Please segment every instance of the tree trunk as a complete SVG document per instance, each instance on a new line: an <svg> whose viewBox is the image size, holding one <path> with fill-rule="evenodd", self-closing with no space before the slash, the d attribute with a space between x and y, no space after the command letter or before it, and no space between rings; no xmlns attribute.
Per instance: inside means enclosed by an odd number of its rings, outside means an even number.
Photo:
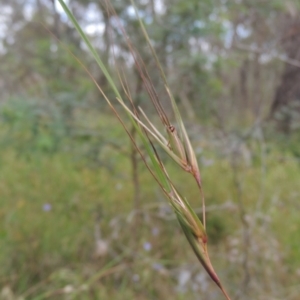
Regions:
<svg viewBox="0 0 300 300"><path fill-rule="evenodd" d="M290 63L286 63L280 84L277 88L271 109L271 117L275 119L280 129L285 132L289 132L296 118L300 117L300 67ZM288 26L282 39L282 43L287 57L290 61L300 61L300 16L293 19Z"/></svg>

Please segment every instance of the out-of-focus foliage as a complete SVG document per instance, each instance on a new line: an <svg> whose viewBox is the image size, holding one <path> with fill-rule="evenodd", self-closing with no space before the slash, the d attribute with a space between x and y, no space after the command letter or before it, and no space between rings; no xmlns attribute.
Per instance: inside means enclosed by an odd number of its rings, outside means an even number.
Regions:
<svg viewBox="0 0 300 300"><path fill-rule="evenodd" d="M294 92L283 99L280 95L287 85L297 81L298 75L285 79L284 74L298 70L297 61L299 53L290 49L297 49L298 38L299 4L295 1L201 1L152 1L137 3L140 14L144 21L177 100L187 112L188 116L204 122L210 122L212 113L224 127L223 116L234 115L239 125L246 125L258 118L262 119L268 115L272 106L272 115L293 129L299 125L293 120L299 116L289 115L289 120L280 119L280 115L290 109L290 103L299 102L297 88L293 88ZM2 3L3 18L2 23L5 33L2 38L2 49L0 58L3 91L7 98L18 91L51 98L54 93L70 91L78 93L86 93L85 97L95 100L101 98L95 91L88 77L69 52L65 51L51 33L68 46L73 53L86 65L106 93L106 80L95 66L80 39L67 21L66 17L55 1L41 0L35 3L14 0L9 3ZM153 59L140 29L131 4L124 1L112 1L120 20L111 14L107 14L107 4L103 1L94 2L73 0L69 2L75 14L92 39L104 58L111 63L115 59L120 69L131 77L130 84L137 95L142 96L138 74L133 68L133 63L119 28L122 24L142 58L154 83L161 95L161 101L164 102L164 96Z"/></svg>
<svg viewBox="0 0 300 300"><path fill-rule="evenodd" d="M220 299L189 251L172 214L149 175L139 162L121 127L110 112L88 75L72 54L62 46L61 41L85 65L108 96L112 94L104 77L98 69L78 36L55 1L47 0L30 1L0 0L0 213L1 220L0 233L0 299L41 299L61 297L60 299ZM299 31L300 1L224 0L149 0L136 3L185 120L198 155L208 209L207 215L211 249L218 273L236 299L299 299L300 254L298 245L299 235L300 128L299 91L300 57ZM166 110L170 112L156 66L129 1L111 1L119 17L107 13L106 1L68 0L72 9L118 82L118 70L124 74L133 97L149 114L153 111L119 27L123 26L146 66ZM176 166L170 165L178 184L195 207L200 207L200 201L192 183L182 178Z"/></svg>

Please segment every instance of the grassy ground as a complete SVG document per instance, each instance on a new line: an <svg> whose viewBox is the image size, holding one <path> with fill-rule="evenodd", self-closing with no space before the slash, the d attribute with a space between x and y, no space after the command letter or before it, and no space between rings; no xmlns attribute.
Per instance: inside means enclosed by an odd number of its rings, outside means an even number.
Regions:
<svg viewBox="0 0 300 300"><path fill-rule="evenodd" d="M140 211L133 213L133 186L131 178L131 166L125 141L122 152L107 144L100 153L102 163L96 166L64 151L59 151L51 154L39 152L24 156L7 146L1 150L0 163L0 215L1 219L0 234L0 294L3 299L220 299L221 296L196 260L180 230L170 209L153 180L141 164L139 170L141 185ZM299 217L300 175L300 163L294 155L270 141L263 145L254 140L247 141L235 152L229 154L228 147L209 139L194 141L199 149L199 159L208 207L208 230L212 260L225 285L232 295L242 293L242 299L298 299L298 283L300 274L300 221ZM200 201L192 181L181 175L176 166L168 165L182 191L196 208L200 208ZM121 137L117 129L111 136Z"/></svg>

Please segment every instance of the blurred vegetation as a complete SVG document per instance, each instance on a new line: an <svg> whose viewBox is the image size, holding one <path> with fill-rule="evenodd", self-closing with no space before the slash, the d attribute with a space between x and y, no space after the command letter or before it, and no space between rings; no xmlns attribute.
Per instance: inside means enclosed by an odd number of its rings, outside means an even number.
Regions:
<svg viewBox="0 0 300 300"><path fill-rule="evenodd" d="M136 156L121 126L109 110L89 77L75 59L55 38L64 43L84 63L107 94L112 95L104 78L57 4L48 0L30 1L0 0L2 33L0 37L0 200L0 300L27 299L220 299L220 295L197 262L178 226L173 214L150 175ZM138 2L139 10L169 80L172 89L184 116L198 156L206 196L209 248L218 274L235 299L299 299L300 253L299 185L300 181L300 7L298 1L269 1L153 0ZM153 111L117 26L115 17L105 14L105 1L69 0L69 4L117 78L115 63L125 74L134 97L149 114ZM139 52L160 95L162 104L169 110L156 68L128 1L112 1L130 38ZM168 166L180 188L201 216L201 204L195 185L171 162Z"/></svg>

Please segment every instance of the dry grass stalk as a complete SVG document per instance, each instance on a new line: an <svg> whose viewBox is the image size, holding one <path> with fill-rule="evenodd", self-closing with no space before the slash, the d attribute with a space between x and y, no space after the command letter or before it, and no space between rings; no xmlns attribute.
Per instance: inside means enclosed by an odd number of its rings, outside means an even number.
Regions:
<svg viewBox="0 0 300 300"><path fill-rule="evenodd" d="M165 195L174 210L180 225L196 256L212 279L222 291L227 300L231 300L221 283L211 263L208 255L205 213L205 205L200 174L197 159L174 98L168 86L166 78L155 52L151 44L146 30L141 20L137 14L138 19L146 41L151 51L161 75L167 93L171 102L178 126L178 129L170 122L163 108L160 103L159 98L142 61L134 49L129 38L121 24L119 27L125 38L129 49L135 62L135 65L147 92L166 131L167 138L157 129L143 110L139 107L135 106L125 79L121 72L116 68L124 92L131 108L127 105L103 62L67 6L62 0L58 0L94 57L109 83L115 94L116 98L125 110L136 131L151 162L150 164L119 114L101 88L87 70L89 75L95 83L110 107L123 126L133 145L137 150L141 157L145 165L156 181ZM165 151L183 170L191 174L197 183L202 201L203 211L203 223L198 217L185 198L179 193L174 184L156 150L153 140L162 147ZM106 1L107 12L111 15L116 15L114 10L110 3ZM133 0L131 5L135 8Z"/></svg>

